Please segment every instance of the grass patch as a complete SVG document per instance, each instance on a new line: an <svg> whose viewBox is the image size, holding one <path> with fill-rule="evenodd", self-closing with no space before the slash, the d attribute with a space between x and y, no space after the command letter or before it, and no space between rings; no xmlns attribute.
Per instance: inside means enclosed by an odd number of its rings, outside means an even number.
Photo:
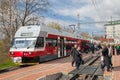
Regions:
<svg viewBox="0 0 120 80"><path fill-rule="evenodd" d="M8 60L7 58L4 62L0 63L0 69L2 69L14 66L18 66L19 65L14 63L11 61L12 60L8 58Z"/></svg>
<svg viewBox="0 0 120 80"><path fill-rule="evenodd" d="M1 40L0 41L0 69L7 68L13 66L17 66L17 64L13 63L9 55L9 47L8 42L7 44L5 39Z"/></svg>

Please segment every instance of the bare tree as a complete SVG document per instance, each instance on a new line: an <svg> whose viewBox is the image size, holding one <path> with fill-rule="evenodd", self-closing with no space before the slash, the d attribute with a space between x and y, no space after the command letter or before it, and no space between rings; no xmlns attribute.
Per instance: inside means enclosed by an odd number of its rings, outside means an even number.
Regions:
<svg viewBox="0 0 120 80"><path fill-rule="evenodd" d="M16 31L19 27L20 26L22 26L33 23L33 21L36 22L34 21L39 21L39 19L42 13L46 11L48 7L49 3L47 0L0 0L0 31L5 35L6 41L6 45L7 43L9 48L9 45L13 38Z"/></svg>
<svg viewBox="0 0 120 80"><path fill-rule="evenodd" d="M21 22L22 27L23 26L31 23L31 20L33 22L34 21L38 21L39 19L39 15L40 17L42 12L47 10L47 7L49 4L47 0L19 0L17 4L17 8L16 6L17 10L20 10L16 12L18 12L17 16L18 16Z"/></svg>
<svg viewBox="0 0 120 80"><path fill-rule="evenodd" d="M0 19L0 23L1 21L0 28L1 32L7 36L4 36L8 39L6 39L8 43L12 37L12 30L11 32L12 29L11 22L12 24L11 20L12 20L11 16L12 18L11 14L12 10L11 12L11 5L9 0L1 0L0 4L1 2L0 7L0 14L1 12Z"/></svg>

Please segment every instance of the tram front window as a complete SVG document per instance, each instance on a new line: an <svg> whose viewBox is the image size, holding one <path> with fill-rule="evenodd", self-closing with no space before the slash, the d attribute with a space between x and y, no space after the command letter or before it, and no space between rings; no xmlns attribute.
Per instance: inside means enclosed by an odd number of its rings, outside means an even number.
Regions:
<svg viewBox="0 0 120 80"><path fill-rule="evenodd" d="M38 37L37 40L35 47L38 48L44 47L44 38L42 37Z"/></svg>
<svg viewBox="0 0 120 80"><path fill-rule="evenodd" d="M36 38L23 38L19 39L18 38L14 39L14 41L12 47L15 48L33 48L35 46Z"/></svg>

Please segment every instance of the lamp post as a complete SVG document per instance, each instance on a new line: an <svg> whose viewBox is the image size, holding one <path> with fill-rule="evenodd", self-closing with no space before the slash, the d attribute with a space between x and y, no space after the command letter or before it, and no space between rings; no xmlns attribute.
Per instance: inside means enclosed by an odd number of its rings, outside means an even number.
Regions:
<svg viewBox="0 0 120 80"><path fill-rule="evenodd" d="M75 24L72 24L68 26L71 28L75 33ZM72 27L73 25L73 29Z"/></svg>
<svg viewBox="0 0 120 80"><path fill-rule="evenodd" d="M93 33L94 35L94 32L92 32L92 41L91 41L93 44L94 37Z"/></svg>
<svg viewBox="0 0 120 80"><path fill-rule="evenodd" d="M91 41L93 44L94 40L94 33L104 32L102 31L93 31L91 34L92 40Z"/></svg>

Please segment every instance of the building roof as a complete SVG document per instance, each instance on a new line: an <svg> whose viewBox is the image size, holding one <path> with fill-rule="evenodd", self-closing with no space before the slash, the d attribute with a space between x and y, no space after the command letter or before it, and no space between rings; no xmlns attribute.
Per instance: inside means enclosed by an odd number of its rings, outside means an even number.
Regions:
<svg viewBox="0 0 120 80"><path fill-rule="evenodd" d="M114 42L114 39L110 38L99 38L99 41L104 42Z"/></svg>
<svg viewBox="0 0 120 80"><path fill-rule="evenodd" d="M117 21L111 21L104 25L105 26L115 25L119 25L120 24L120 20L115 20Z"/></svg>

